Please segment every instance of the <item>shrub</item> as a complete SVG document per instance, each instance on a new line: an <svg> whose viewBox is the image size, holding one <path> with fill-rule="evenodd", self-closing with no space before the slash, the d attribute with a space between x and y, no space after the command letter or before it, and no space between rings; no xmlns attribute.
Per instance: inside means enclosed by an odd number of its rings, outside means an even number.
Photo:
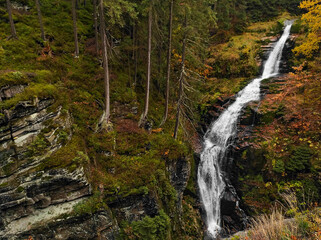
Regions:
<svg viewBox="0 0 321 240"><path fill-rule="evenodd" d="M302 171L311 169L310 168L310 161L312 157L312 153L309 147L305 146L300 146L292 152L292 154L289 160L286 165L286 170L292 173L302 172Z"/></svg>
<svg viewBox="0 0 321 240"><path fill-rule="evenodd" d="M136 221L124 227L122 234L121 232L122 239L132 239L149 240L164 239L168 239L169 237L170 225L170 219L162 209L157 217L152 218L148 216L144 217L141 221Z"/></svg>

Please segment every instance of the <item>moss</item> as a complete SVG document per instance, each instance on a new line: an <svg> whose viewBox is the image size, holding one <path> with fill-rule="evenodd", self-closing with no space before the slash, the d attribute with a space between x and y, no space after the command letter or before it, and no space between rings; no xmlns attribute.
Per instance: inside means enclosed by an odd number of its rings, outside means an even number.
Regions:
<svg viewBox="0 0 321 240"><path fill-rule="evenodd" d="M150 146L151 150L157 151L157 155L166 159L170 161L175 161L186 157L189 153L190 149L189 149L187 144L181 141L177 140L174 139L171 135L167 134L156 134L152 139L151 144Z"/></svg>
<svg viewBox="0 0 321 240"><path fill-rule="evenodd" d="M25 189L21 186L20 186L15 190L19 193L20 193L24 191Z"/></svg>
<svg viewBox="0 0 321 240"><path fill-rule="evenodd" d="M115 146L116 146L116 151L120 154L133 155L137 155L137 154L146 152L146 149L149 144L149 139L147 133L130 133L122 132L117 134Z"/></svg>
<svg viewBox="0 0 321 240"><path fill-rule="evenodd" d="M164 170L157 169L155 173L155 177L151 186L156 193L157 191L157 195L162 202L163 206L166 206L166 211L174 213L175 211L175 205L177 201L177 193L173 186L170 183L167 176L166 175Z"/></svg>
<svg viewBox="0 0 321 240"><path fill-rule="evenodd" d="M72 165L68 166L68 170L71 172L72 172L78 168L79 166L83 166L89 163L89 157L81 151L77 151L77 154L75 158L73 158L70 164Z"/></svg>
<svg viewBox="0 0 321 240"><path fill-rule="evenodd" d="M15 162L11 162L7 163L4 167L3 165L2 170L5 176L10 176L8 175L12 174L13 171L16 170L17 165L16 164Z"/></svg>
<svg viewBox="0 0 321 240"><path fill-rule="evenodd" d="M14 72L10 72L0 75L0 88L5 86L7 85L11 86L12 85L26 84L29 82L28 79L22 72L18 71L12 71Z"/></svg>
<svg viewBox="0 0 321 240"><path fill-rule="evenodd" d="M5 188L9 186L9 182L5 182L1 184L0 185L0 189L3 188Z"/></svg>
<svg viewBox="0 0 321 240"><path fill-rule="evenodd" d="M43 160L37 168L38 171L51 169L54 168L62 168L66 167L66 168L70 167L70 171L71 171L80 166L84 163L88 161L88 159L82 152L83 149L85 149L84 145L83 138L79 136L73 136L70 142L69 142L51 155L51 156Z"/></svg>
<svg viewBox="0 0 321 240"><path fill-rule="evenodd" d="M25 87L25 91L6 101L2 102L0 102L0 109L7 109L15 107L20 101L25 101L32 100L36 98L44 99L49 98L56 98L58 95L58 91L57 87L51 84L46 84L38 83L40 84L32 83L26 89Z"/></svg>

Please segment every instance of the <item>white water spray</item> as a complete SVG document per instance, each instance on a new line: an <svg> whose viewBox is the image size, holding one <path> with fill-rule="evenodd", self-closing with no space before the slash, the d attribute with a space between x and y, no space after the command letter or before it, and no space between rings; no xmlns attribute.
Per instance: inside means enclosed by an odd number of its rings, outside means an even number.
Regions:
<svg viewBox="0 0 321 240"><path fill-rule="evenodd" d="M198 183L200 191L201 201L206 214L206 221L208 232L213 238L216 238L221 228L221 224L220 201L225 188L225 183L223 179L223 173L221 169L222 162L225 158L227 148L234 140L237 130L237 121L240 115L241 110L250 102L260 100L260 84L262 80L275 76L279 73L279 67L284 46L290 34L292 23L290 23L285 28L283 34L270 54L268 59L265 64L263 73L261 77L255 79L250 83L241 91L238 94L235 102L229 107L223 113L212 125L205 135L204 138L204 149L201 155L201 161L198 170Z"/></svg>

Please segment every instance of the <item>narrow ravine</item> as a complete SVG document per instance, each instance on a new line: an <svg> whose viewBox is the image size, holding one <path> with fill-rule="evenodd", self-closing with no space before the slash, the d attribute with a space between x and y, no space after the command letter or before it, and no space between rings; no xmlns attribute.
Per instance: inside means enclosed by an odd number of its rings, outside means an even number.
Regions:
<svg viewBox="0 0 321 240"><path fill-rule="evenodd" d="M225 110L222 114L210 127L204 137L204 148L201 155L201 159L198 170L198 182L200 193L201 202L206 214L206 222L208 234L214 239L217 237L221 229L221 208L220 201L226 185L223 177L224 173L221 169L226 156L229 145L233 144L237 131L237 121L240 116L241 110L250 102L260 100L260 84L262 80L275 76L279 73L279 67L282 55L282 51L289 36L292 22L287 22L283 33L281 37L270 54L268 59L265 64L262 76L251 81L243 90L238 93L236 100L229 108Z"/></svg>

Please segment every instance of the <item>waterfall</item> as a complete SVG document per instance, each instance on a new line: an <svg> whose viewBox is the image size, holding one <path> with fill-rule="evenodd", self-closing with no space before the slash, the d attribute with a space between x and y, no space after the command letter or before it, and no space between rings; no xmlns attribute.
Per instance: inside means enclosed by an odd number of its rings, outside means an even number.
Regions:
<svg viewBox="0 0 321 240"><path fill-rule="evenodd" d="M237 132L237 121L240 115L241 110L250 102L260 100L260 82L265 79L275 76L279 73L279 67L284 46L290 34L292 22L289 22L285 28L282 36L276 44L264 66L264 70L262 76L253 80L241 91L237 95L236 101L224 111L221 115L210 127L204 137L204 148L201 154L201 159L198 170L198 184L200 192L201 202L206 214L206 223L208 232L214 239L219 233L221 226L220 201L225 188L225 183L223 178L222 163L225 159L228 146L233 143L233 141Z"/></svg>

